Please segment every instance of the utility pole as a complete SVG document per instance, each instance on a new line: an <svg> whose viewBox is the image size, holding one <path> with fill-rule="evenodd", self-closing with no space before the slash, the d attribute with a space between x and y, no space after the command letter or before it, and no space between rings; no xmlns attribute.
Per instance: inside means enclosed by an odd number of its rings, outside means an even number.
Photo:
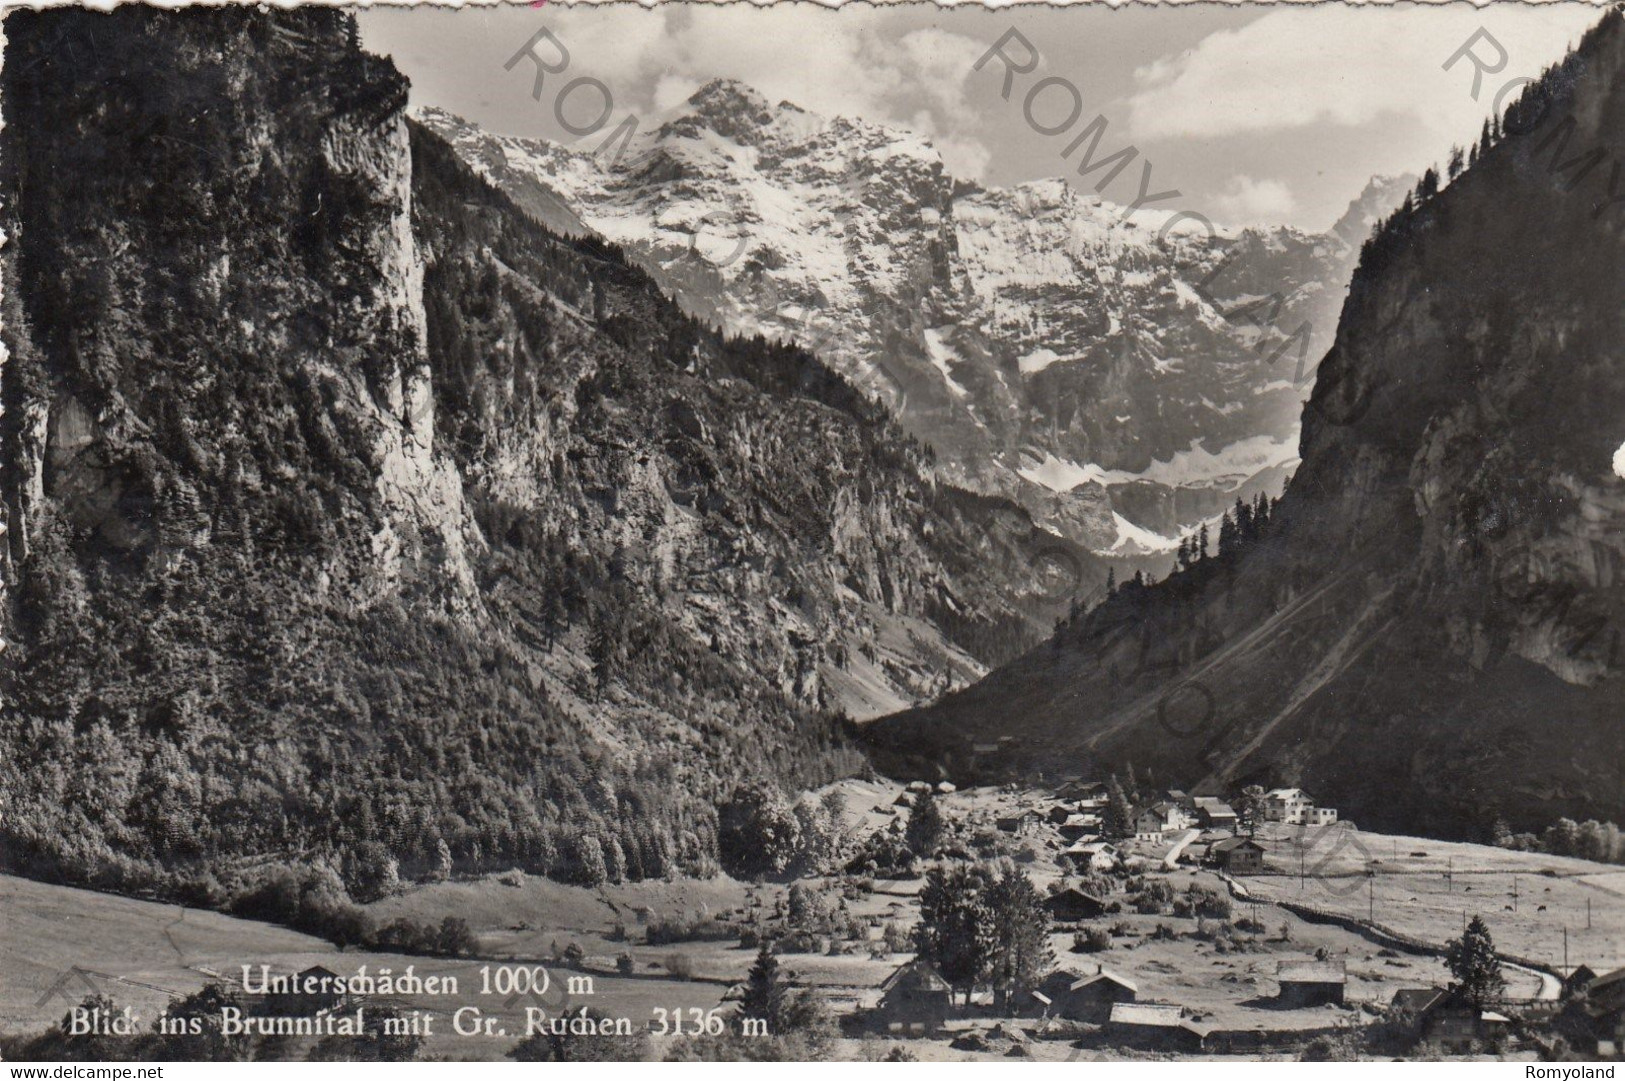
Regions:
<svg viewBox="0 0 1625 1081"><path fill-rule="evenodd" d="M1453 892L1453 857L1450 857L1447 864L1447 893Z"/></svg>
<svg viewBox="0 0 1625 1081"><path fill-rule="evenodd" d="M1588 931L1592 929L1592 900L1588 897L1586 901L1587 921L1586 928Z"/></svg>
<svg viewBox="0 0 1625 1081"><path fill-rule="evenodd" d="M1513 911L1517 914L1519 901L1518 884L1518 877L1515 873L1513 876L1513 896L1514 900Z"/></svg>
<svg viewBox="0 0 1625 1081"><path fill-rule="evenodd" d="M1568 935L1566 925L1563 929L1563 970L1566 976L1571 975L1569 967Z"/></svg>
<svg viewBox="0 0 1625 1081"><path fill-rule="evenodd" d="M1374 923L1374 886L1375 876L1374 872L1368 870L1368 922Z"/></svg>

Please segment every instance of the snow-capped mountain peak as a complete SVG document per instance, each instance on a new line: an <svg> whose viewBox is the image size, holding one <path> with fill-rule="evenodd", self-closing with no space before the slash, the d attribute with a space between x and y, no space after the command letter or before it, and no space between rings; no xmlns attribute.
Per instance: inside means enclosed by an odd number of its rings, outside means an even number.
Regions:
<svg viewBox="0 0 1625 1081"><path fill-rule="evenodd" d="M1112 504L1138 526L1171 535L1233 499L1235 477L1197 478L1177 490L1144 477L1154 464L1199 447L1209 461L1229 460L1228 448L1254 440L1292 444L1306 387L1292 383L1300 349L1311 367L1328 345L1358 242L1281 227L1158 237L1168 211L1134 214L1056 178L991 189L952 178L931 141L911 131L843 117L827 118L768 98L739 81L718 78L642 133L622 156L488 134L437 110L422 119L519 200L620 243L690 309L737 332L795 339L818 350L864 391L889 404L907 429L934 448L944 478L972 489L1014 496L1044 521L1105 552L1121 539ZM1115 477L1143 477L1130 504L1104 489L1052 491L1022 475L1024 461L1047 458ZM1386 187L1374 183L1349 214L1376 216Z"/></svg>

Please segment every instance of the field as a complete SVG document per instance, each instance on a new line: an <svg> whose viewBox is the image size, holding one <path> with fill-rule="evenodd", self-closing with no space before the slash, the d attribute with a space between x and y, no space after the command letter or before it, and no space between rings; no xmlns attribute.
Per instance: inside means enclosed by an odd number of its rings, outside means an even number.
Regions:
<svg viewBox="0 0 1625 1081"><path fill-rule="evenodd" d="M245 963L288 973L318 962L343 975L363 965L459 977L456 995L392 998L402 1011L427 1010L436 1015L427 1053L460 1059L499 1059L523 1032L525 1008L588 1005L644 1029L664 1011L709 1011L747 974L756 954L729 929L707 941L648 945L648 926L656 921L714 921L738 929L782 911L790 883L746 883L727 878L613 885L593 890L512 873L422 886L371 906L375 918L461 916L480 939L480 959L456 962L336 949L320 940L267 925L200 911L0 877L0 903L8 916L0 944L0 1033L38 1032L92 989L135 1008L147 1023L173 994L194 992L217 974L237 975ZM1625 962L1625 872L1589 863L1421 839L1372 835L1342 827L1298 837L1279 828L1263 830L1268 874L1247 876L1233 916L1255 918L1264 930L1218 947L1209 927L1192 918L1123 912L1093 922L1115 930L1108 950L1073 953L1072 927L1057 927L1050 939L1059 967L1089 975L1102 966L1138 985L1138 1001L1180 1004L1192 1018L1224 1030L1323 1031L1371 1020L1400 988L1442 986L1448 975L1435 957L1387 949L1357 930L1303 921L1270 901L1296 901L1363 919L1370 903L1379 924L1436 944L1459 933L1463 911L1484 914L1503 951L1560 963L1561 928L1568 925L1571 960L1605 970ZM879 937L887 923L907 927L916 920L919 880L876 880L869 889L834 877L809 882L868 929L859 941L817 940L815 952L783 954L780 962L842 1018L861 1016L880 999L880 984L910 955L887 953ZM1284 1010L1276 1000L1278 965L1318 957L1344 961L1350 978L1345 1004ZM941 805L961 837L989 836L997 816L1054 802L1044 791L977 790L945 796ZM951 1046L954 1038L1000 1026L985 992L938 1038L901 1040L924 1060L1002 1057L1012 1044L1002 1036L983 1051ZM848 835L854 843L899 821L896 785L843 781ZM1000 842L1042 889L1066 879L1054 856L1064 842L1048 827ZM1225 882L1205 868L1162 869L1169 846L1127 844L1134 873L1167 878L1179 893L1192 883L1224 892ZM553 984L540 996L483 993L480 968L508 964L547 967ZM1041 1038L1020 1040L1024 1056L1041 1060L1097 1056L1043 1036L1041 1021L1012 1023ZM857 1029L835 1043L840 1058L874 1057L901 1041ZM451 1015L472 1006L504 1032L500 1037L455 1034ZM1509 996L1535 997L1543 985L1536 974L1509 969Z"/></svg>
<svg viewBox="0 0 1625 1081"><path fill-rule="evenodd" d="M1258 898L1293 900L1363 919L1370 913L1378 923L1439 944L1460 934L1464 918L1481 914L1503 952L1562 967L1565 928L1569 965L1588 964L1598 972L1625 966L1625 874L1587 861L1417 838L1367 834L1337 826L1308 831L1273 825L1258 835L1268 850L1266 866L1277 874L1248 877L1246 885Z"/></svg>

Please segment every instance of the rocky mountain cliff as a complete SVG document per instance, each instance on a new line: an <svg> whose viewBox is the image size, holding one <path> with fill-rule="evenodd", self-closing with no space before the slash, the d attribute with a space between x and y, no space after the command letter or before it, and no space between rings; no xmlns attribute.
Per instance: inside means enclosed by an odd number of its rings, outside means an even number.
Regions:
<svg viewBox="0 0 1625 1081"><path fill-rule="evenodd" d="M934 147L920 136L860 120L819 117L787 102L774 105L746 85L712 82L624 145L597 152L487 133L437 108L423 111L422 121L541 220L598 233L621 245L686 307L736 331L767 334L807 343L935 450L941 475L959 485L1015 498L1050 526L1105 554L1170 550L1180 530L1219 512L1243 486L1276 494L1295 455L1298 414L1307 389L1299 356L1317 358L1328 344L1357 248L1376 215L1396 204L1408 182L1376 181L1331 234L1313 235L1289 228L1230 230L1211 237L1194 225L1157 237L1168 213L1133 216L1058 179L993 190L950 177Z"/></svg>
<svg viewBox="0 0 1625 1081"><path fill-rule="evenodd" d="M563 237L534 222L403 114L408 85L389 63L360 51L351 17L332 10L129 9L102 15L64 10L10 15L4 72L5 342L3 395L5 647L0 659L7 866L119 887L185 885L208 899L224 856L339 857L364 841L410 872L451 859L463 867L517 866L587 880L707 868L714 852L714 801L741 777L807 785L861 767L836 718L890 711L969 680L1025 645L1101 573L1088 554L1040 530L1018 506L938 485L926 453L814 356L792 346L723 336L675 307L610 245Z"/></svg>
<svg viewBox="0 0 1625 1081"><path fill-rule="evenodd" d="M1625 810L1625 652L1625 480L1617 456L1625 439L1625 224L1608 177L1625 123L1625 22L1615 10L1474 149L1471 167L1436 194L1425 182L1366 248L1303 420L1302 465L1264 532L1147 590L1130 586L1031 653L934 707L882 721L870 731L885 760L922 764L913 748L951 769L995 776L1134 768L1169 784L1301 784L1363 825L1482 837L1495 817L1536 828L1561 816L1619 818ZM1003 758L974 760L967 748L995 733L1017 737Z"/></svg>

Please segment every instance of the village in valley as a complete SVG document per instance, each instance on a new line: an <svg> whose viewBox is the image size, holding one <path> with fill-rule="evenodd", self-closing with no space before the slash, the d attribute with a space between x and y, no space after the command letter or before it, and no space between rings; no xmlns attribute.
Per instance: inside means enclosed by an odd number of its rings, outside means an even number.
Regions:
<svg viewBox="0 0 1625 1081"><path fill-rule="evenodd" d="M1199 794L1079 780L1046 789L847 779L793 801L765 790L743 794L723 817L722 851L757 863L714 878L566 885L515 872L416 885L367 907L380 929L455 925L457 944L348 949L269 925L13 879L0 880L20 930L4 944L12 970L49 972L52 949L69 950L53 912L77 910L72 947L106 932L129 964L97 975L108 1011L137 1005L144 1017L224 1004L272 1032L318 1058L335 1039L289 1018L410 1026L390 1039L397 1057L599 1059L625 1058L1034 1059L1231 1056L1301 1059L1479 1056L1549 1059L1617 1057L1625 1031L1625 875L1608 864L1488 846L1364 833L1298 788ZM0 999L8 1029L37 1031L57 1020L63 1000ZM326 990L359 971L414 976L366 994ZM526 972L528 983L491 995L490 972ZM456 995L424 993L424 985L456 977ZM260 974L251 988L237 974L247 962Z"/></svg>

